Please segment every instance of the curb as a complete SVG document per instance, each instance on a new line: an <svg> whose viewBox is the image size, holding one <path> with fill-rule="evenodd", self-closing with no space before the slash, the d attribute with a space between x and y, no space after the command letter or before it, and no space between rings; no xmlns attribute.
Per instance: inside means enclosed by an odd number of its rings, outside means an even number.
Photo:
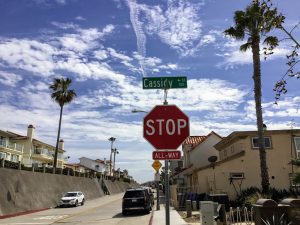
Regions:
<svg viewBox="0 0 300 225"><path fill-rule="evenodd" d="M13 217L24 215L33 213L43 211L50 209L51 208L44 208L42 209L32 210L20 212L12 214L8 214L6 215L0 216L0 219L3 219Z"/></svg>
<svg viewBox="0 0 300 225"><path fill-rule="evenodd" d="M154 210L152 208L151 218L150 216L149 224L147 225L152 225L153 221L154 214Z"/></svg>

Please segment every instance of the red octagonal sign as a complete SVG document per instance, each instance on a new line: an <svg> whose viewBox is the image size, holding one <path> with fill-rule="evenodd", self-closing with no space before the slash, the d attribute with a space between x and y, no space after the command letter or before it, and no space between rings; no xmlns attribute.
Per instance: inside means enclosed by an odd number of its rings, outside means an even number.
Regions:
<svg viewBox="0 0 300 225"><path fill-rule="evenodd" d="M143 135L146 140L151 144L152 144L155 149L160 150L177 149L182 143L189 135L189 118L175 105L158 105L153 108L144 118L143 125Z"/></svg>

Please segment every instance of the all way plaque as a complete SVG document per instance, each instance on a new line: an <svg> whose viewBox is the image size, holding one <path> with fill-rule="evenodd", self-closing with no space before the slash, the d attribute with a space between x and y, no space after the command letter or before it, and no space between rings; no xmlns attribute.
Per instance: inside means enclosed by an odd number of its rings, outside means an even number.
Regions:
<svg viewBox="0 0 300 225"><path fill-rule="evenodd" d="M154 151L152 155L154 161L155 160L180 160L181 158L181 151Z"/></svg>

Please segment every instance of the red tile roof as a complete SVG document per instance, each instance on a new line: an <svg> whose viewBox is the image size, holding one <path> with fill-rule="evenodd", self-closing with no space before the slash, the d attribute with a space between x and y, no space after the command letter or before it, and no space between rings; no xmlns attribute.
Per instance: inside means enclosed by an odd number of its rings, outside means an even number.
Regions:
<svg viewBox="0 0 300 225"><path fill-rule="evenodd" d="M184 146L185 145L191 145L190 151L191 151L198 145L203 142L210 136L213 134L214 134L222 139L223 139L222 137L213 131L208 134L209 135L203 136L205 135L201 136L190 136L186 139L182 145Z"/></svg>
<svg viewBox="0 0 300 225"><path fill-rule="evenodd" d="M197 145L202 142L206 139L206 136L190 136L184 141L183 145L189 145L193 146Z"/></svg>

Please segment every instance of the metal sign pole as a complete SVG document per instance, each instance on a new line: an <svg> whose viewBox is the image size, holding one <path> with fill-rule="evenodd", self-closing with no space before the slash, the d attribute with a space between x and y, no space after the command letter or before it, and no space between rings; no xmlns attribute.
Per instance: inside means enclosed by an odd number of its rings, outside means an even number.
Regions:
<svg viewBox="0 0 300 225"><path fill-rule="evenodd" d="M168 175L169 169L168 160L165 160L165 209L166 221L166 225L170 225L170 214L169 197L169 173ZM168 105L167 98L167 89L164 89L164 105Z"/></svg>
<svg viewBox="0 0 300 225"><path fill-rule="evenodd" d="M157 181L157 186L156 184L157 190L157 202L156 209L159 210L160 210L160 198L159 200L160 197L160 193L159 195L160 190L159 185L159 181Z"/></svg>
<svg viewBox="0 0 300 225"><path fill-rule="evenodd" d="M170 225L170 216L169 199L169 179L168 170L169 172L168 160L165 160L165 207L166 221L166 225Z"/></svg>

